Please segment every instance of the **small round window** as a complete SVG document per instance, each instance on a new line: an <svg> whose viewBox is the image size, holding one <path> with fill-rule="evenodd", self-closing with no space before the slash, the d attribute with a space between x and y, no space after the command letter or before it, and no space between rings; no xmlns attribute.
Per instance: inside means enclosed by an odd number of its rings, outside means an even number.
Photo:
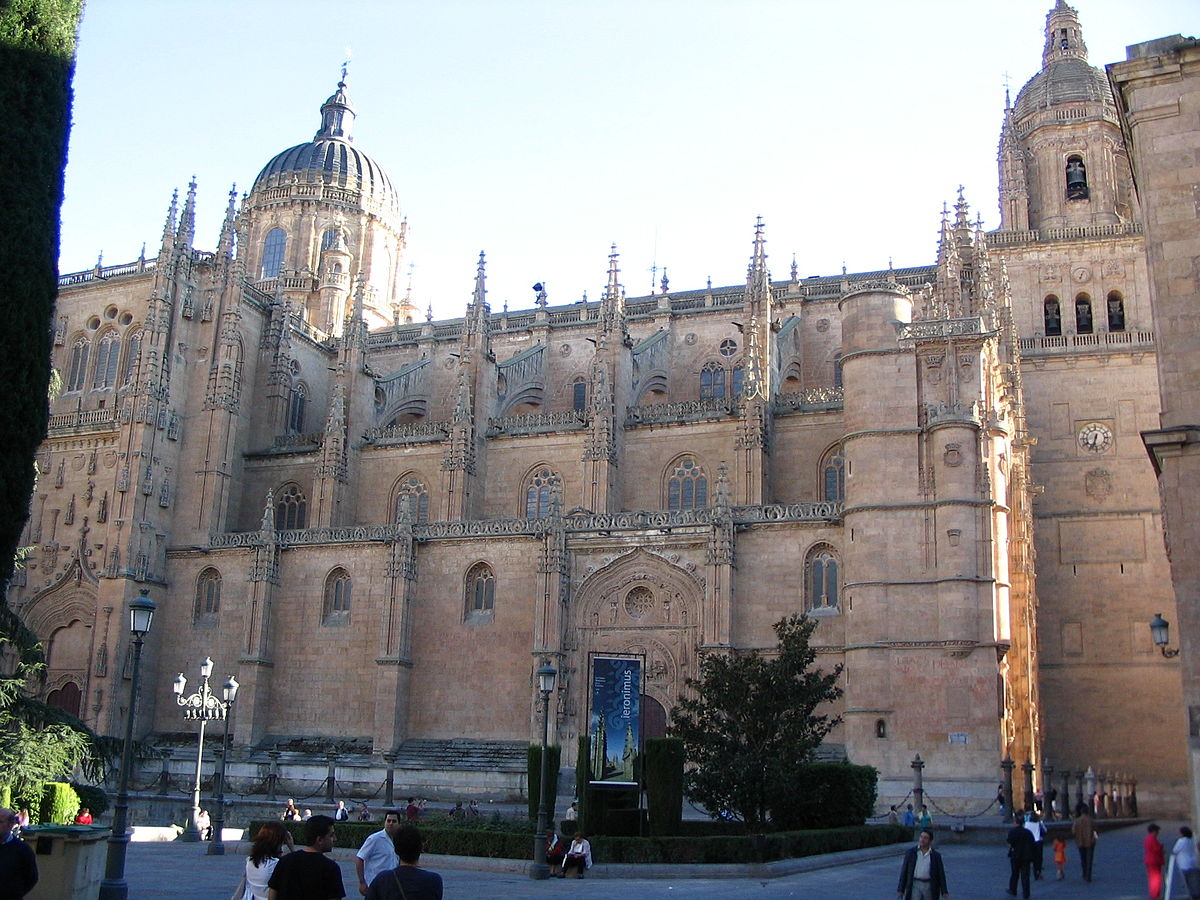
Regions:
<svg viewBox="0 0 1200 900"><path fill-rule="evenodd" d="M722 356L727 358L732 356L737 352L738 346L736 341L732 339L724 339L719 346L719 351Z"/></svg>

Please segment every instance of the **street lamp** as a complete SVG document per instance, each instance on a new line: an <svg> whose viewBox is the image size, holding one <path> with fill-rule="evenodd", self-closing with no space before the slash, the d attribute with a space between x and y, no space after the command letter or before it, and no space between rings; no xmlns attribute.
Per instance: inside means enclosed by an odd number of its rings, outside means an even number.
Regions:
<svg viewBox="0 0 1200 900"><path fill-rule="evenodd" d="M549 709L550 695L554 689L557 672L548 659L544 659L542 665L537 671L539 689L542 695L543 709L540 776L540 792L537 829L534 839L534 862L530 870L530 877L537 881L549 878L549 869L546 856L546 831L550 788L550 778L548 754Z"/></svg>
<svg viewBox="0 0 1200 900"><path fill-rule="evenodd" d="M1168 649L1169 637L1169 623L1161 617L1161 613L1156 613L1154 618L1149 624L1154 644L1158 647L1165 658L1172 658L1179 655L1180 649Z"/></svg>
<svg viewBox="0 0 1200 900"><path fill-rule="evenodd" d="M118 791L111 831L108 841L105 875L100 885L98 900L127 900L128 886L124 876L128 836L126 832L129 800L128 786L130 777L131 751L143 639L150 630L156 606L148 595L148 590L142 589L139 596L130 601L129 608L133 651L130 696L120 768Z"/></svg>
<svg viewBox="0 0 1200 900"><path fill-rule="evenodd" d="M181 671L173 683L177 704L184 708L184 720L200 720L199 742L192 799L192 813L186 829L180 837L182 841L194 842L200 840L202 836L198 827L204 738L207 721L225 718L228 707L210 688L209 681L213 667L212 659L207 657L201 667L201 682L197 691L189 695L185 695L187 680Z"/></svg>
<svg viewBox="0 0 1200 900"><path fill-rule="evenodd" d="M212 840L207 851L209 855L224 855L225 849L222 839L222 832L224 824L224 792L229 733L228 715L231 711L239 686L235 678L231 675L224 684L222 690L223 705L227 712L222 735L222 745L218 776L218 784L215 802L216 817L213 824L214 831Z"/></svg>

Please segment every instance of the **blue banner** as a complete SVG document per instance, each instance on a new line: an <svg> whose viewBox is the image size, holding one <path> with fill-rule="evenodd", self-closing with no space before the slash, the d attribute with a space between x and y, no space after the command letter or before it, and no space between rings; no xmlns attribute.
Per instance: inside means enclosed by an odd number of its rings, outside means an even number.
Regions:
<svg viewBox="0 0 1200 900"><path fill-rule="evenodd" d="M590 728L592 781L619 784L636 784L638 777L637 764L640 751L640 703L642 659L594 656L592 660L592 692Z"/></svg>

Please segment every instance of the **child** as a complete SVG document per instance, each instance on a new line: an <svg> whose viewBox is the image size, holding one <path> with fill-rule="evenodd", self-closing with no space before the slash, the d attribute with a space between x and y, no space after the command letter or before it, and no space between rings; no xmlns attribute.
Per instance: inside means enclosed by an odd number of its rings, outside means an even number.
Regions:
<svg viewBox="0 0 1200 900"><path fill-rule="evenodd" d="M1062 837L1055 837L1053 844L1053 856L1057 871L1057 880L1063 880L1064 876L1064 869L1066 861L1066 844Z"/></svg>

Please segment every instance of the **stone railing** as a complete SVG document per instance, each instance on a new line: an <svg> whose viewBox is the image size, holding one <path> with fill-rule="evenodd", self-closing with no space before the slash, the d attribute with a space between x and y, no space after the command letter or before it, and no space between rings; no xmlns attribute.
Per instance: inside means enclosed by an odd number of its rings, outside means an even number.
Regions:
<svg viewBox="0 0 1200 900"><path fill-rule="evenodd" d="M986 335L982 318L978 317L963 317L946 319L923 320L902 325L899 332L899 340L942 339L957 336Z"/></svg>
<svg viewBox="0 0 1200 900"><path fill-rule="evenodd" d="M1135 222L1118 223L1036 229L995 231L987 233L986 242L989 247L997 247L1017 245L1042 241L1048 242L1115 237L1142 234L1142 224Z"/></svg>
<svg viewBox="0 0 1200 900"><path fill-rule="evenodd" d="M779 393L774 400L774 412L783 412L835 408L841 406L844 401L844 393L841 387L827 387L825 388L815 388L794 392Z"/></svg>
<svg viewBox="0 0 1200 900"><path fill-rule="evenodd" d="M101 280L153 271L156 265L156 260L140 259L131 263L105 267L96 267L92 269L80 272L63 274L58 276L58 287L64 287L96 280Z"/></svg>
<svg viewBox="0 0 1200 900"><path fill-rule="evenodd" d="M385 426L367 430L362 437L367 443L376 445L432 443L447 440L450 430L450 424L441 422L420 422Z"/></svg>
<svg viewBox="0 0 1200 900"><path fill-rule="evenodd" d="M1154 331L1128 331L1126 332L1106 332L1095 334L1084 334L1040 336L1018 339L1018 347L1023 356L1053 355L1062 353L1093 352L1099 349L1107 349L1150 350L1154 349Z"/></svg>
<svg viewBox="0 0 1200 900"><path fill-rule="evenodd" d="M503 435L534 434L555 431L582 429L587 426L587 413L578 409L572 411L489 418L485 436L492 437Z"/></svg>
<svg viewBox="0 0 1200 900"><path fill-rule="evenodd" d="M331 340L331 336L304 319L299 313L293 313L291 319L292 326L296 331L316 344L326 344Z"/></svg>
<svg viewBox="0 0 1200 900"><path fill-rule="evenodd" d="M313 450L319 448L324 436L324 432L316 432L314 433L284 433L276 435L270 447L268 452L287 452L301 450Z"/></svg>
<svg viewBox="0 0 1200 900"><path fill-rule="evenodd" d="M79 410L68 413L49 416L48 428L50 433L84 430L92 432L110 430L116 430L118 423L118 411L113 409Z"/></svg>
<svg viewBox="0 0 1200 900"><path fill-rule="evenodd" d="M696 421L729 417L737 414L738 401L727 398L635 406L629 407L626 412L625 427L631 427L648 424Z"/></svg>

